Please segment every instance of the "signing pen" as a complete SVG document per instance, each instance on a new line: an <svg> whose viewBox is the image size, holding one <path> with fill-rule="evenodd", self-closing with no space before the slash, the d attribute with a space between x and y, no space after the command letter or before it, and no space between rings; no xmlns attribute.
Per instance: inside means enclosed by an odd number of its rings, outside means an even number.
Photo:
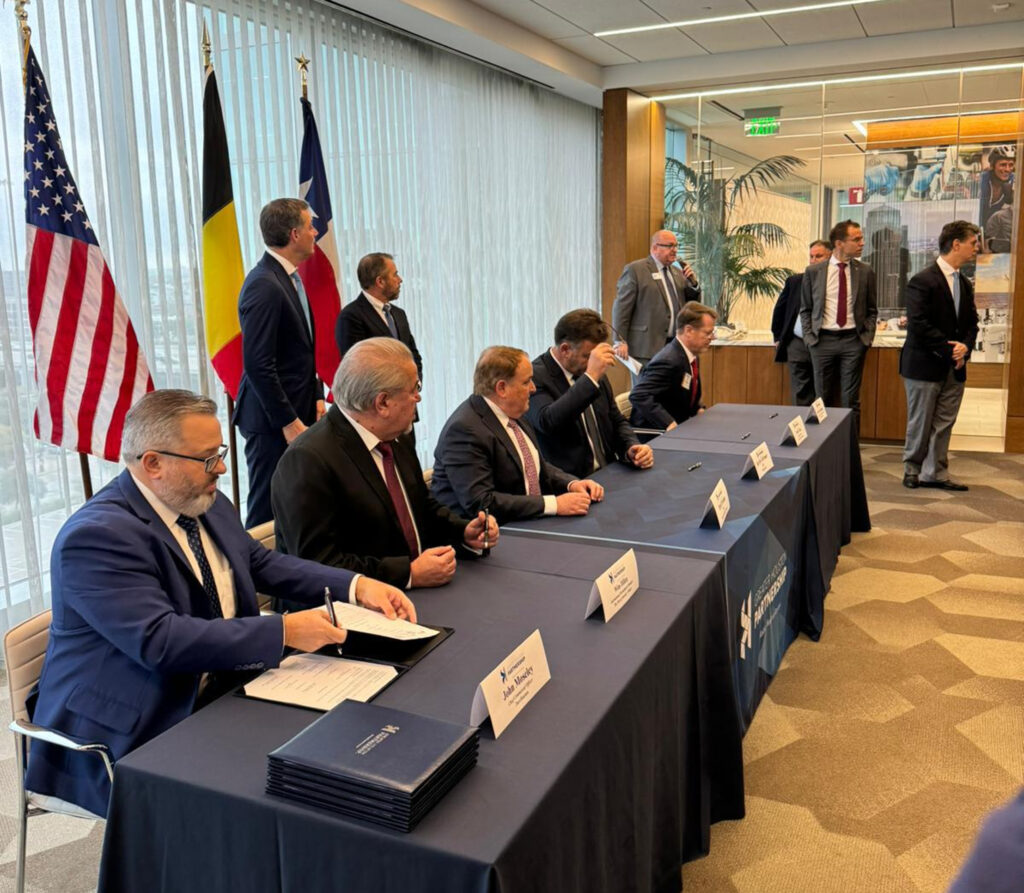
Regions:
<svg viewBox="0 0 1024 893"><path fill-rule="evenodd" d="M740 438L741 440L745 440L751 436L751 432L745 432Z"/></svg>
<svg viewBox="0 0 1024 893"><path fill-rule="evenodd" d="M702 462L698 461L688 467L688 471L692 472L693 471L698 469L702 466Z"/></svg>
<svg viewBox="0 0 1024 893"><path fill-rule="evenodd" d="M772 419L778 416L779 414L780 413L776 412L769 415L769 419Z"/></svg>
<svg viewBox="0 0 1024 893"><path fill-rule="evenodd" d="M324 597L325 605L328 617L333 626L338 627L332 596L329 587L324 587ZM336 646L339 657L343 653L342 646L340 644Z"/></svg>
<svg viewBox="0 0 1024 893"><path fill-rule="evenodd" d="M489 521L490 519L489 510L485 510L484 532L484 536L482 553L484 556L488 556L490 551L489 530Z"/></svg>

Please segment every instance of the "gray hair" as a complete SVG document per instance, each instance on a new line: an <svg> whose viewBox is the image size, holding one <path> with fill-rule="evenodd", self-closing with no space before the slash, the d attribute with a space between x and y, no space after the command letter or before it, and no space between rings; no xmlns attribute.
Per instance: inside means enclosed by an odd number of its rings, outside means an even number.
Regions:
<svg viewBox="0 0 1024 893"><path fill-rule="evenodd" d="M259 223L264 244L272 248L282 248L289 245L292 230L302 226L302 212L309 209L308 203L303 200L294 198L279 198L269 202L261 209Z"/></svg>
<svg viewBox="0 0 1024 893"><path fill-rule="evenodd" d="M331 390L334 399L339 407L350 412L363 412L369 410L379 393L395 393L408 387L408 377L402 367L407 362L413 362L411 351L404 343L392 337L375 337L358 342L346 352L335 374Z"/></svg>
<svg viewBox="0 0 1024 893"><path fill-rule="evenodd" d="M122 435L122 459L128 465L135 465L146 450L171 449L179 447L181 436L181 421L186 416L196 414L217 417L217 404L208 397L182 389L160 389L147 393L134 404L126 415Z"/></svg>

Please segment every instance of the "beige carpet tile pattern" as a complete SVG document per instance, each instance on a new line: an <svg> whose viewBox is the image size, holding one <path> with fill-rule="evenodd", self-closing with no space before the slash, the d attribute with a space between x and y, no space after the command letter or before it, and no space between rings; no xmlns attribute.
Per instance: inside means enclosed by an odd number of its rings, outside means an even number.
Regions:
<svg viewBox="0 0 1024 893"><path fill-rule="evenodd" d="M824 631L818 644L802 638L795 642L755 716L744 745L748 817L712 827L711 855L683 867L684 891L908 891L942 893L958 870L985 815L1015 794L1024 778L1024 456L976 453L951 455L950 475L970 486L968 493L903 489L900 451L889 447L865 447L862 452L874 528L843 549L827 600Z"/></svg>

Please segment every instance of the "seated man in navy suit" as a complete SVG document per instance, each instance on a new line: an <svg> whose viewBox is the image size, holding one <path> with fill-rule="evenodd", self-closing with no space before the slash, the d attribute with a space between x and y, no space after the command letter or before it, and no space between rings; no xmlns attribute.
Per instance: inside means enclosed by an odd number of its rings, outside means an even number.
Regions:
<svg viewBox="0 0 1024 893"><path fill-rule="evenodd" d="M333 626L322 611L307 610L285 615L260 616L256 592L322 605L326 587L336 596L394 616L415 620L415 608L402 592L370 578L267 550L244 531L233 506L217 491L217 479L226 469L215 402L187 391L163 390L148 393L127 413L121 453L128 468L92 498L64 524L54 544L51 561L53 617L32 721L78 738L107 745L114 761L188 716L198 706L232 687L239 673L278 666L286 647L308 652L345 639L345 630ZM33 741L25 783L34 793L57 797L101 816L106 814L110 786L100 757Z"/></svg>
<svg viewBox="0 0 1024 893"><path fill-rule="evenodd" d="M643 469L653 466L654 454L649 446L640 444L629 423L618 410L605 371L616 362L613 349L607 342L609 327L595 310L579 309L565 314L554 327L554 346L533 361L533 373L536 392L531 398L526 416L536 431L542 455L553 465L582 478L617 459Z"/></svg>
<svg viewBox="0 0 1024 893"><path fill-rule="evenodd" d="M474 374L474 394L456 408L444 426L435 449L435 463L432 485L433 495L442 504L469 517L488 510L500 523L543 515L586 515L591 502L603 500L604 488L593 480L575 478L544 460L538 448L536 436L524 416L534 391L532 365L526 353L516 348L497 346L485 349L478 360Z"/></svg>
<svg viewBox="0 0 1024 893"><path fill-rule="evenodd" d="M718 314L711 308L693 301L685 305L678 315L676 337L658 353L642 371L630 397L633 406L632 421L634 426L671 430L679 424L704 411L698 356L709 348L714 336L714 324Z"/></svg>

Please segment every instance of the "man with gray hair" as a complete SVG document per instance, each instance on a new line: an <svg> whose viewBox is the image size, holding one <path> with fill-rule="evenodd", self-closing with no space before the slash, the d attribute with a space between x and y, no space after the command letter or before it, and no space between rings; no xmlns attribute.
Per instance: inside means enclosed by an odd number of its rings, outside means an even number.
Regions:
<svg viewBox="0 0 1024 893"><path fill-rule="evenodd" d="M408 439L421 389L412 352L402 342L386 336L362 340L346 351L331 387L335 403L322 418L287 449L271 482L277 546L283 552L362 572L403 588L440 586L450 581L456 570L456 547L475 551L494 544L499 536L497 522L480 511L471 522L437 503L426 488L420 464Z"/></svg>
<svg viewBox="0 0 1024 893"><path fill-rule="evenodd" d="M311 310L297 267L313 254L317 233L308 204L300 199L283 198L270 201L260 212L260 227L267 251L245 279L239 298L238 310L243 342L243 373L238 392L235 421L246 440L245 451L249 474L247 526L252 527L272 519L270 489L273 472L288 443L324 414L324 393L315 368L315 329Z"/></svg>
<svg viewBox="0 0 1024 893"><path fill-rule="evenodd" d="M188 716L196 708L239 683L238 674L278 666L286 647L310 652L345 639L345 630L333 626L321 610L306 610L286 615L260 616L256 592L293 598L307 605L322 604L325 590L388 615L415 620L414 606L400 591L370 578L269 551L245 532L232 505L216 490L227 452L213 401L185 390L156 390L142 397L126 416L121 449L127 468L64 523L53 547L51 561L53 615L33 723L107 746L114 761ZM101 760L94 753L76 753L36 740L29 759L25 785L33 792L66 800L102 817L106 812L110 786Z"/></svg>

